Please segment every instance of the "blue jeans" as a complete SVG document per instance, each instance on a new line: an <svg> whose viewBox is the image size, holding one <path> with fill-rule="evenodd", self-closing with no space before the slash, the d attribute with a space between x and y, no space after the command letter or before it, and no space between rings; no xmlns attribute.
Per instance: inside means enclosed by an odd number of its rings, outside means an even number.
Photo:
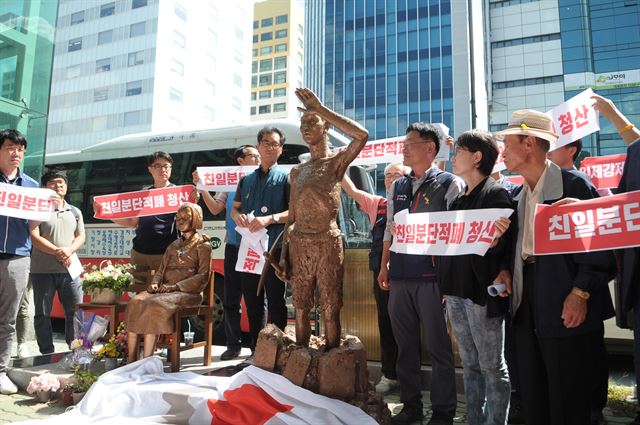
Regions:
<svg viewBox="0 0 640 425"><path fill-rule="evenodd" d="M457 340L459 352L462 361L467 411L467 418L470 425L503 425L507 423L507 415L510 399L510 384L508 371L504 356L504 317L487 318L486 306L481 306L468 299L452 296L447 296L447 311Z"/></svg>
<svg viewBox="0 0 640 425"><path fill-rule="evenodd" d="M53 353L55 349L53 344L52 329L50 318L54 296L57 290L59 299L65 312L65 338L68 345L74 338L74 316L76 305L82 302L83 294L79 278L72 280L68 273L52 273L48 274L32 274L31 277L33 289L34 305L35 312L34 319L34 324L37 342L41 353L46 354Z"/></svg>

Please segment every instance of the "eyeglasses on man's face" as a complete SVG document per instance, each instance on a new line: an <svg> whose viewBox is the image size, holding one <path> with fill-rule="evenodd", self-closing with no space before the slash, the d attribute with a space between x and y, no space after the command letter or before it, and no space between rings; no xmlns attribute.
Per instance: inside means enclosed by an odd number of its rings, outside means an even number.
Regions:
<svg viewBox="0 0 640 425"><path fill-rule="evenodd" d="M385 173L384 175L385 179L390 179L395 180L400 178L404 176L404 174L400 173Z"/></svg>
<svg viewBox="0 0 640 425"><path fill-rule="evenodd" d="M254 159L259 159L261 158L259 154L255 154L251 153L250 154L246 154L242 157L245 158L249 158L247 157Z"/></svg>
<svg viewBox="0 0 640 425"><path fill-rule="evenodd" d="M281 146L279 142L271 141L263 141L259 143L262 146L266 148L273 149L279 148Z"/></svg>
<svg viewBox="0 0 640 425"><path fill-rule="evenodd" d="M169 164L162 165L160 164L155 164L150 167L154 168L156 170L169 170L173 167Z"/></svg>
<svg viewBox="0 0 640 425"><path fill-rule="evenodd" d="M415 145L427 143L429 142L425 141L405 141L402 146L404 150L405 149L410 149L414 147Z"/></svg>

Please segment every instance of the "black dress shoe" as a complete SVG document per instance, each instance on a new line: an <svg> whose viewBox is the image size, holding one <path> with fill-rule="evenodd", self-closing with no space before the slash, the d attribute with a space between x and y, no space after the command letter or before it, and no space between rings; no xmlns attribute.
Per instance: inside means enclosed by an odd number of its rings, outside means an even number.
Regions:
<svg viewBox="0 0 640 425"><path fill-rule="evenodd" d="M452 425L453 423L453 416L449 414L442 412L438 411L434 411L427 425Z"/></svg>
<svg viewBox="0 0 640 425"><path fill-rule="evenodd" d="M220 359L224 361L229 360L236 358L240 355L240 349L229 348L221 354Z"/></svg>
<svg viewBox="0 0 640 425"><path fill-rule="evenodd" d="M520 404L512 402L509 408L508 419L508 424L513 425L518 425L525 424L524 416L522 408Z"/></svg>
<svg viewBox="0 0 640 425"><path fill-rule="evenodd" d="M419 404L405 404L400 412L396 416L392 417L391 421L393 425L408 425L418 421L422 422L423 416L422 403Z"/></svg>

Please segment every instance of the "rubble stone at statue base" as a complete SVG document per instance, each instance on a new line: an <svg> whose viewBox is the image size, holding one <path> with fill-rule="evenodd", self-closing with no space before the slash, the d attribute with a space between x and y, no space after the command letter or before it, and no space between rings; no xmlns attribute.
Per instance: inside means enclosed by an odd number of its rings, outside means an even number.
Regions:
<svg viewBox="0 0 640 425"><path fill-rule="evenodd" d="M260 333L256 346L253 362L254 366L282 375L297 385L321 395L342 400L360 408L375 419L379 423L390 424L390 413L382 398L367 380L366 350L357 337L348 335L341 338L340 346L326 351L325 338L312 336L308 347L301 347L295 344L295 335L293 330L289 330L285 333L272 324L268 324Z"/></svg>

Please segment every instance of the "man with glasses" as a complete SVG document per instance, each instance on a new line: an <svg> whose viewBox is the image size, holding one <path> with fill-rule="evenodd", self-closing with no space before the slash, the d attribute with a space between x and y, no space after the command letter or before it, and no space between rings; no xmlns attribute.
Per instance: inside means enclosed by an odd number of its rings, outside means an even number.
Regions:
<svg viewBox="0 0 640 425"><path fill-rule="evenodd" d="M137 271L157 270L167 247L179 236L175 223L175 213L151 216L117 219L112 219L113 222L122 226L135 228L135 236L132 242L133 246L131 250L131 261L136 267ZM158 151L147 157L148 170L154 181L153 185L144 186L142 190L163 188L174 186L170 181L173 159L167 152ZM94 201L94 212L97 206Z"/></svg>
<svg viewBox="0 0 640 425"><path fill-rule="evenodd" d="M32 222L29 227L34 248L32 252L31 273L35 310L34 323L37 342L41 354L49 354L54 352L50 315L54 296L56 292L65 312L65 338L68 345L75 338L73 321L76 305L82 302L82 290L79 276L72 280L67 268L71 262L71 257L85 243L85 232L82 214L78 208L67 203L64 199L67 193L68 180L65 173L54 169L45 173L41 180L43 186L56 192L61 197L48 222Z"/></svg>
<svg viewBox="0 0 640 425"><path fill-rule="evenodd" d="M289 193L290 189L287 172L278 167L277 162L283 151L285 137L282 131L276 127L268 126L259 131L257 138L257 149L261 159L260 167L240 180L235 194L231 216L237 226L248 228L252 233L266 228L269 236L268 247L271 250L278 236L283 230L288 217ZM244 298L248 313L251 340L250 347L254 351L258 336L265 323L264 310L264 293L257 294L258 284L260 276L256 274L241 272L240 279ZM275 274L271 266L267 272L264 284L268 307L268 320L284 331L287 321L287 310L285 302L285 285ZM274 253L278 258L281 254L278 247ZM252 213L255 218L250 222L248 216ZM240 243L240 236L236 242Z"/></svg>
<svg viewBox="0 0 640 425"><path fill-rule="evenodd" d="M422 419L424 415L421 397L420 325L422 324L426 338L427 348L432 362L431 399L432 416L429 425L452 424L456 408L455 367L450 339L447 330L441 296L436 278L435 262L432 256L394 253L390 251L392 238L391 231L395 213L408 208L410 213L446 211L448 206L464 189L464 182L450 173L439 170L433 163L439 149L439 131L431 125L420 121L408 126L403 150L404 164L412 169L411 174L397 180L388 191L387 202L387 228L384 235L383 252L378 282L382 290L389 291L389 313L394 336L398 345L397 373L401 391L402 411L391 420L395 424L408 424Z"/></svg>
<svg viewBox="0 0 640 425"><path fill-rule="evenodd" d="M240 279L240 274L235 268L238 256L238 243L235 223L231 217L235 192L219 192L214 199L208 191L198 190L209 210L214 215L218 215L225 209L225 220L226 234L224 260L224 284L223 301L225 332L227 348L220 356L220 360L230 360L239 356L242 345L240 323L241 313L240 309L242 293ZM234 159L239 166L249 166L260 165L260 155L255 147L248 145L242 145L234 151ZM192 175L194 184L198 185L199 179L198 175L195 170Z"/></svg>
<svg viewBox="0 0 640 425"><path fill-rule="evenodd" d="M377 282L382 256L383 240L387 219L387 202L386 198L358 189L346 174L341 185L346 193L357 202L361 210L368 214L372 229L372 241L369 256L369 268L373 273L373 289L377 310L378 326L380 337L381 359L381 378L375 388L378 393L387 393L397 387L397 380L396 365L398 348L393 333L389 316L388 307L389 291L382 290ZM391 163L384 168L384 183L387 192L393 183L410 172L409 168L400 163Z"/></svg>
<svg viewBox="0 0 640 425"><path fill-rule="evenodd" d="M9 378L6 373L6 367L9 360L13 341L16 330L16 315L27 284L30 264L30 257L32 244L29 235L29 221L24 219L0 215L0 394L13 394L17 392L17 387ZM27 142L24 136L16 130L10 129L0 130L0 183L27 187L38 188L38 183L24 173L19 167L24 158Z"/></svg>

